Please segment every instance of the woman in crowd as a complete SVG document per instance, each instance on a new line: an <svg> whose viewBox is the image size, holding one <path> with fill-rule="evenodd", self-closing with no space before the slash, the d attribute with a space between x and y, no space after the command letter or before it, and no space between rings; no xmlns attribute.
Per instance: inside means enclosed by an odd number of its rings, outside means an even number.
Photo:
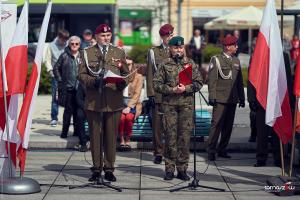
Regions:
<svg viewBox="0 0 300 200"><path fill-rule="evenodd" d="M120 150L122 151L127 150L131 150L130 142L130 138L132 134L132 129L134 121L141 114L142 110L142 105L140 99L142 89L143 85L143 76L139 73L137 71L132 60L127 58L126 62L127 62L129 69L133 74L132 76L132 80L124 90L123 97L124 95L124 102L126 106L127 107L123 109L120 122L119 124L120 144Z"/></svg>
<svg viewBox="0 0 300 200"><path fill-rule="evenodd" d="M76 97L76 91L78 83L77 77L78 73L78 66L81 60L79 50L81 41L78 36L73 36L69 38L69 43L64 52L59 56L58 60L55 65L53 71L55 77L58 82L58 87L61 94L59 98L60 105L64 106L63 125L61 134L60 138L67 138L68 133L71 119L73 115L74 135L78 135L77 118L76 112L77 108Z"/></svg>

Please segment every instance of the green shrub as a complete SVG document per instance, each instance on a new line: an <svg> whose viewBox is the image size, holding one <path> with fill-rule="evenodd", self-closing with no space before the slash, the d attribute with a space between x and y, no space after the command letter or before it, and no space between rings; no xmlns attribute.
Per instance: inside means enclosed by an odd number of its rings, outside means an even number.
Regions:
<svg viewBox="0 0 300 200"><path fill-rule="evenodd" d="M151 49L151 46L147 45L136 45L138 46L133 46L133 47L129 53L128 54L131 59L136 63L146 63L147 61L146 62L147 57L147 53L150 47Z"/></svg>
<svg viewBox="0 0 300 200"><path fill-rule="evenodd" d="M204 63L209 63L212 56L213 56L222 52L222 48L221 48L217 46L212 44L208 44L203 50L202 55L203 53L203 59Z"/></svg>
<svg viewBox="0 0 300 200"><path fill-rule="evenodd" d="M49 73L47 71L45 64L42 64L41 69L40 81L39 86L38 94L51 94L51 77ZM32 63L30 63L29 66L27 76L27 83L29 79L31 74L32 68Z"/></svg>
<svg viewBox="0 0 300 200"><path fill-rule="evenodd" d="M244 87L247 87L248 75L248 68L247 67L243 67L242 70L243 81Z"/></svg>

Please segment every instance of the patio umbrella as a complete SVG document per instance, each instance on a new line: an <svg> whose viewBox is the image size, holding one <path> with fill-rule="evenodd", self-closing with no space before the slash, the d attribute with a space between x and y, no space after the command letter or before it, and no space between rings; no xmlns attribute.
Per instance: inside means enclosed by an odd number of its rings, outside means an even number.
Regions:
<svg viewBox="0 0 300 200"><path fill-rule="evenodd" d="M260 26L263 13L261 10L253 6L249 6L235 11L227 15L221 16L212 20L204 25L204 29L209 30L223 30L248 29L249 38L248 42L249 48L249 53L251 53L252 30L253 29L258 29Z"/></svg>
<svg viewBox="0 0 300 200"><path fill-rule="evenodd" d="M227 15L221 16L212 20L204 25L205 30L221 30L225 29L229 30L236 29L258 29L261 23L263 12L259 9L253 6L249 6L249 7L244 8L234 11L231 13Z"/></svg>

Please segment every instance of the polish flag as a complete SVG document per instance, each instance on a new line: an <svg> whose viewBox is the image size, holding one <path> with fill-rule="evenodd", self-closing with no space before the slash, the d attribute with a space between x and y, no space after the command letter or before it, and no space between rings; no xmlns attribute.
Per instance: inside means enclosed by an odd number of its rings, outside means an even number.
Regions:
<svg viewBox="0 0 300 200"><path fill-rule="evenodd" d="M296 114L296 131L300 133L300 99L299 101L300 95L300 56L298 56L297 63L296 72L295 72L294 89L294 93L296 97L297 103L295 110Z"/></svg>
<svg viewBox="0 0 300 200"><path fill-rule="evenodd" d="M285 144L292 138L292 119L287 86L287 82L285 66L278 22L274 0L268 0L264 12L254 52L253 54L249 72L249 79L256 90L256 95L257 99L264 109L265 109L266 113L265 123L273 128L278 135L281 141Z"/></svg>
<svg viewBox="0 0 300 200"><path fill-rule="evenodd" d="M17 131L18 100L19 94L25 93L26 80L28 68L28 61L27 57L28 47L28 1L25 0L23 8L13 35L12 42L6 56L5 61L5 70L3 70L6 76L7 88L6 94L8 102L8 113L9 135L7 136L6 131L7 127L6 126L5 112L0 114L4 116L4 120L1 120L1 126L4 127L5 126L1 139L5 141L10 141L11 151L11 158L14 165L16 164L16 152L17 147L20 143L20 137ZM3 90L0 93L2 96L1 98L3 102Z"/></svg>
<svg viewBox="0 0 300 200"><path fill-rule="evenodd" d="M38 91L40 78L42 58L43 56L43 51L45 43L47 32L51 12L52 4L51 0L48 4L43 21L40 33L35 57L29 81L27 86L24 100L21 109L18 121L17 127L19 134L21 138L21 144L18 150L18 154L20 170L24 174L26 155L26 151L28 147L30 133L30 129L32 124L32 116L34 111L34 107Z"/></svg>

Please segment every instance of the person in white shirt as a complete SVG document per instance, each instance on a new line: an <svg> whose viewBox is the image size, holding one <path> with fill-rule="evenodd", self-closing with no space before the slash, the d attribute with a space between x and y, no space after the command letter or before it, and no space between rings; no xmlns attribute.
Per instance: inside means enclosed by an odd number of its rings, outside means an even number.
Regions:
<svg viewBox="0 0 300 200"><path fill-rule="evenodd" d="M205 45L204 39L201 35L201 31L199 29L195 29L194 34L194 35L191 39L189 43L189 49L191 53L192 58L198 66L200 70L202 63L202 51Z"/></svg>

